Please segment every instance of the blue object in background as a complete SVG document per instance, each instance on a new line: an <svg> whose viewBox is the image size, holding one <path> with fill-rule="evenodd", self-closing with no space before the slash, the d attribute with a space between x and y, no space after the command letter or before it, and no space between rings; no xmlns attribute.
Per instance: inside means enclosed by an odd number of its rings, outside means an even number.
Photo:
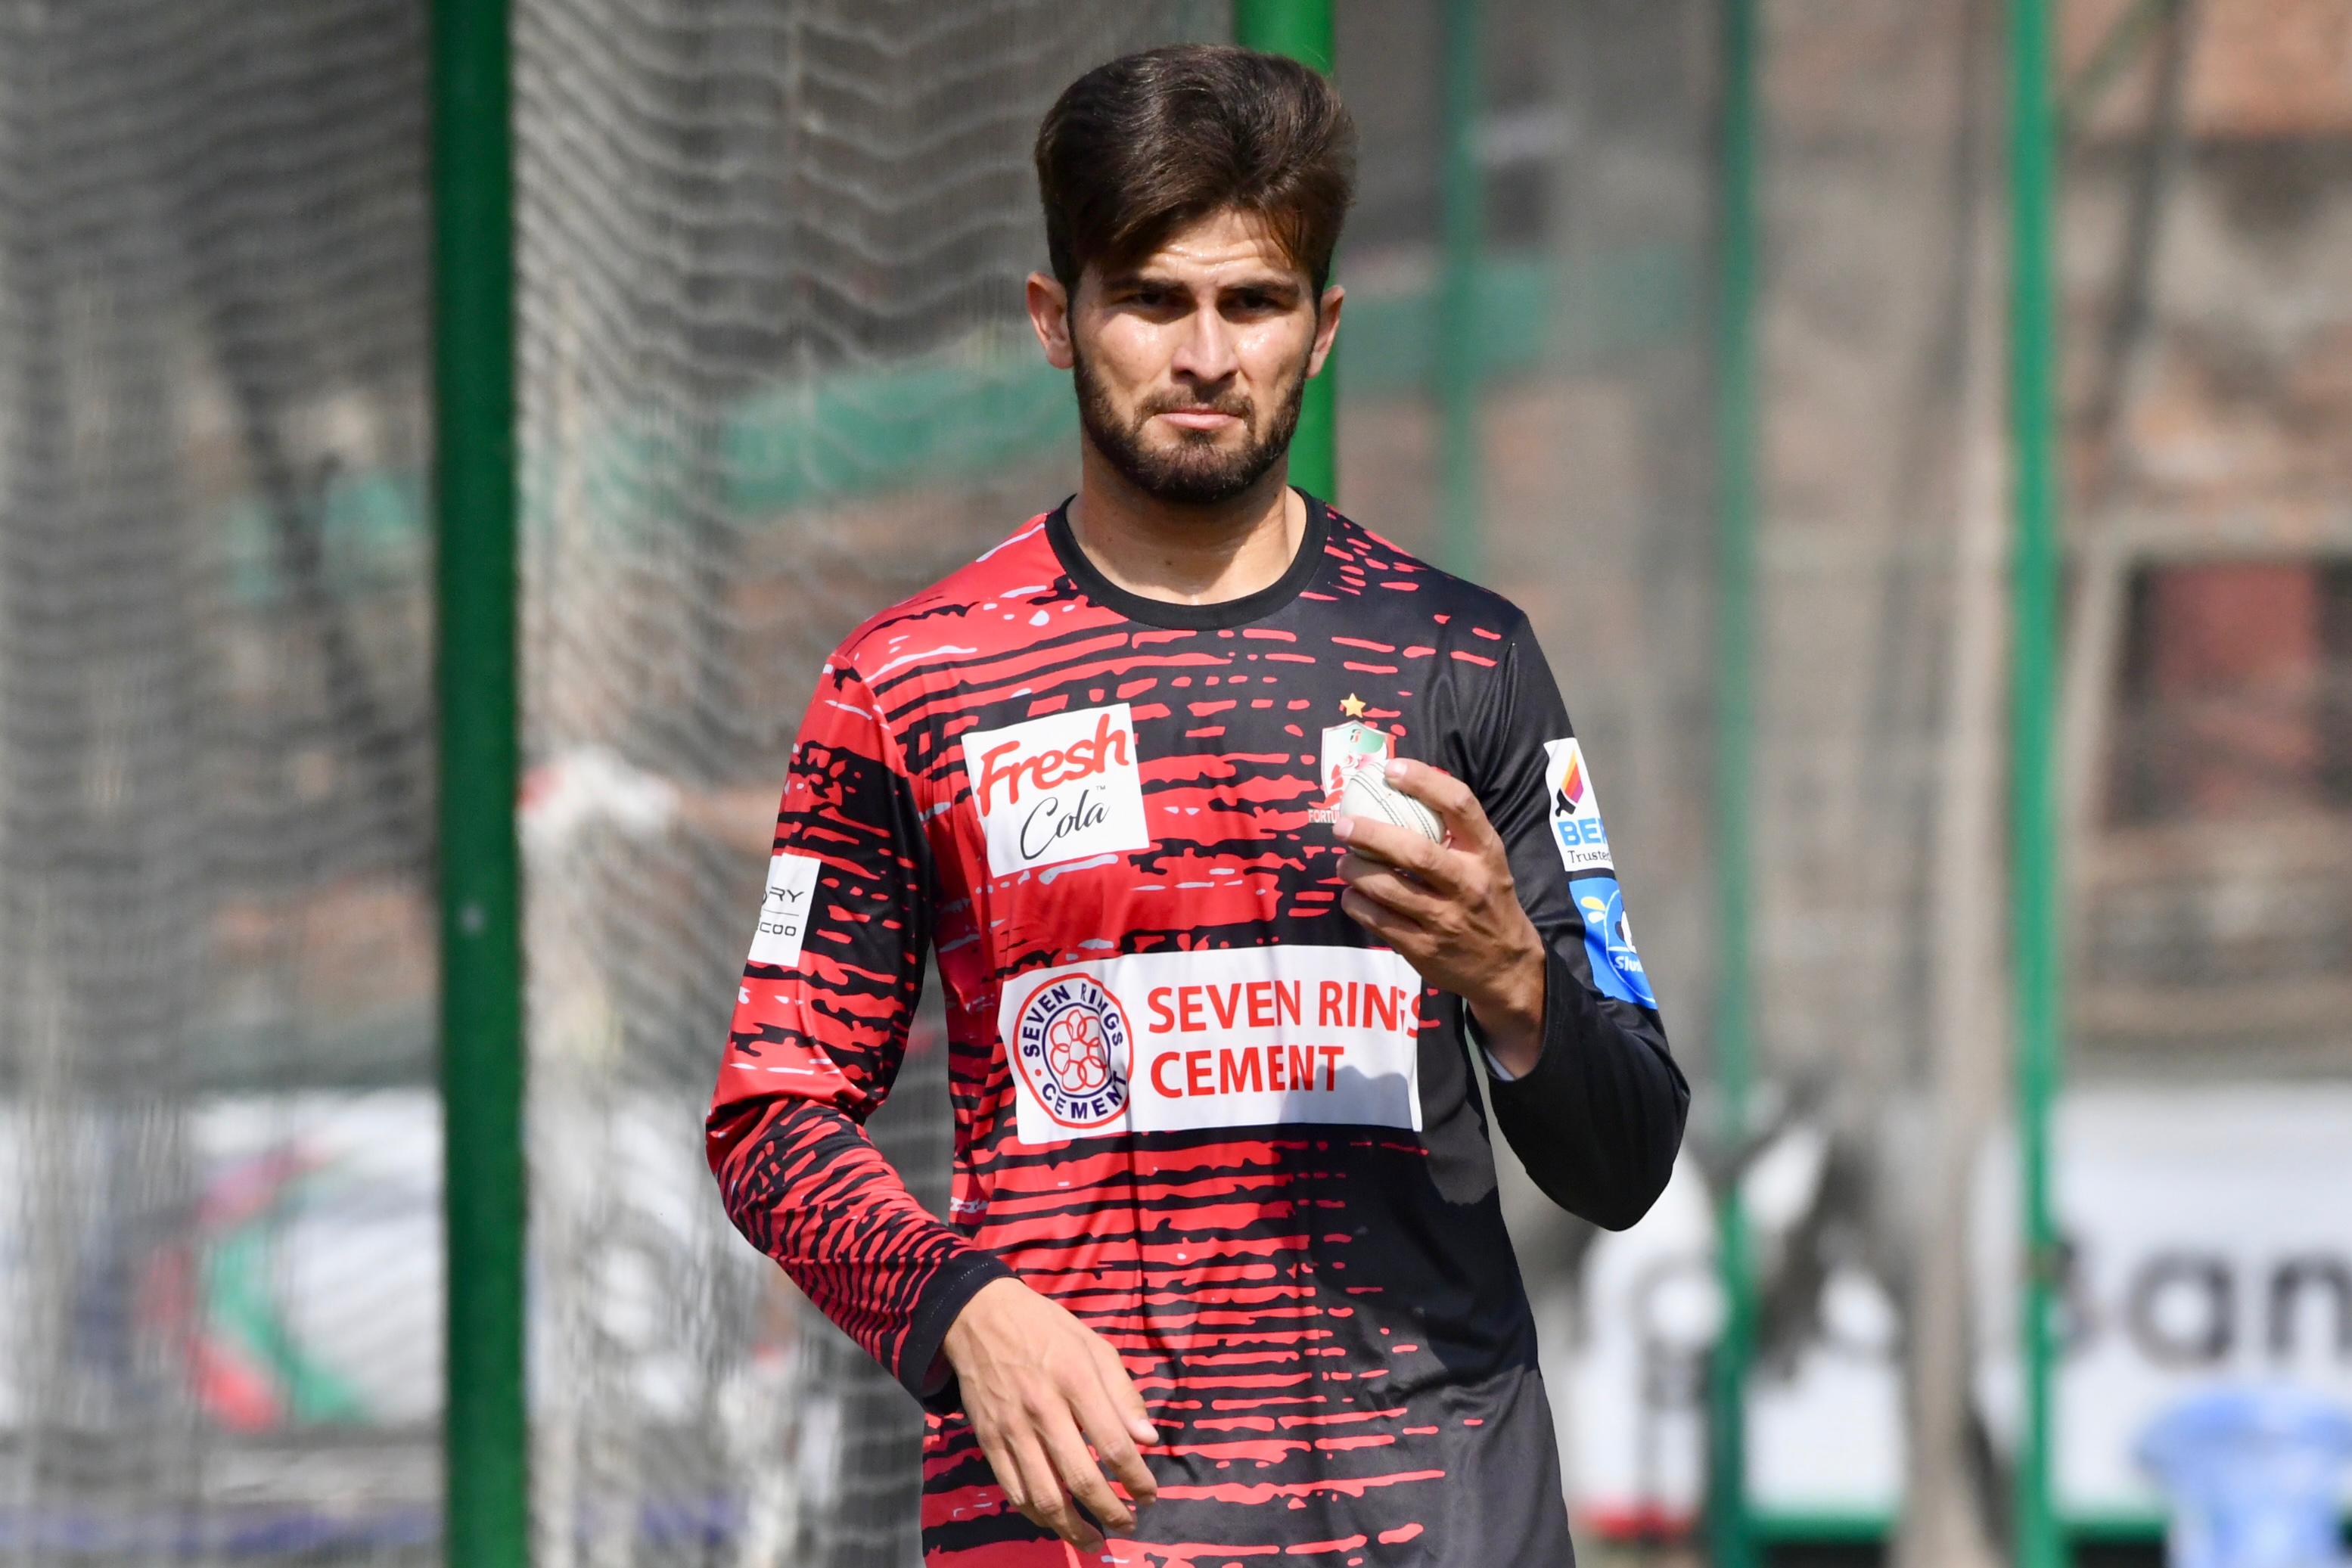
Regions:
<svg viewBox="0 0 2352 1568"><path fill-rule="evenodd" d="M2172 1505L2168 1553L2171 1568L2339 1568L2347 1563L2339 1537L2339 1478L2352 1453L2352 1413L2315 1395L2284 1387L2230 1387L2197 1395L2172 1406L2145 1430L2137 1457L2164 1489Z"/></svg>

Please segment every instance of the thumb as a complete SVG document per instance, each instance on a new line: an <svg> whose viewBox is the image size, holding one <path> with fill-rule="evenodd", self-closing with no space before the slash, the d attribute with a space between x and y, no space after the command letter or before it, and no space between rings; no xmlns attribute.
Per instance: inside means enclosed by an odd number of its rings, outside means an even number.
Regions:
<svg viewBox="0 0 2352 1568"><path fill-rule="evenodd" d="M1161 1439L1141 1396L1115 1350L1098 1340L1097 1375L1129 1433L1139 1443L1156 1446Z"/></svg>

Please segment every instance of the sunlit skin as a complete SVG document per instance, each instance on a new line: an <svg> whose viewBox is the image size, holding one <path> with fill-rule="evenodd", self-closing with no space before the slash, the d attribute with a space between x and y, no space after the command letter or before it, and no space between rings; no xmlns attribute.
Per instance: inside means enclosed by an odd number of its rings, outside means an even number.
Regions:
<svg viewBox="0 0 2352 1568"><path fill-rule="evenodd" d="M1081 277L1075 298L1048 273L1031 274L1025 288L1028 311L1047 361L1060 370L1075 370L1080 353L1123 426L1143 420L1139 438L1148 450L1172 455L1188 446L1236 455L1265 433L1299 375L1320 373L1339 329L1346 291L1336 284L1322 290L1319 314L1311 278L1284 255L1265 223L1252 214L1228 209L1177 231L1160 250L1131 269L1106 277L1091 267ZM1081 483L1068 516L1086 552L1113 582L1139 594L1183 603L1213 602L1246 595L1280 579L1305 532L1305 506L1287 487L1286 453L1243 493L1217 506L1172 505L1132 485L1091 441L1081 441Z"/></svg>
<svg viewBox="0 0 2352 1568"><path fill-rule="evenodd" d="M1183 228L1137 267L1106 277L1089 267L1072 298L1053 277L1033 273L1025 288L1029 314L1049 362L1090 378L1104 419L1135 447L1129 458L1202 476L1247 467L1243 461L1275 428L1299 378L1323 369L1339 326L1343 290L1326 287L1318 305L1309 276L1287 260L1260 219L1228 210ZM1015 1279L989 1283L962 1308L943 1342L973 1431L1010 1504L1097 1562L1108 1562L1102 1529L1124 1536L1158 1491L1141 1452L1160 1438L1117 1351L1067 1311ZM1389 765L1389 782L1431 807L1448 831L1443 846L1392 824L1344 816L1335 821L1345 912L1407 958L1430 982L1465 998L1498 1062L1516 1074L1532 1070L1539 1053L1546 972L1542 942L1517 901L1502 843L1470 790L1441 768L1402 758ZM1228 497L1211 502L1175 500L1138 485L1090 435L1082 439L1081 486L1068 515L1080 547L1108 580L1142 597L1201 604L1243 597L1278 581L1301 547L1307 514L1287 482L1286 452Z"/></svg>

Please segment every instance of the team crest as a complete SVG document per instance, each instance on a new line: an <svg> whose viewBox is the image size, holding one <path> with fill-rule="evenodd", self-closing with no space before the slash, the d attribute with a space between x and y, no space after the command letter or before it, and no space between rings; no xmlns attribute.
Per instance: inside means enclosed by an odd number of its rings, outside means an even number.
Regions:
<svg viewBox="0 0 2352 1568"><path fill-rule="evenodd" d="M1360 714L1365 705L1351 695L1341 706L1351 715L1345 722L1322 729L1319 778L1324 790L1320 804L1309 811L1310 821L1328 822L1332 820L1349 772L1367 764L1382 765L1394 756L1394 737L1352 716Z"/></svg>
<svg viewBox="0 0 2352 1568"><path fill-rule="evenodd" d="M1042 988L1023 1007L1013 1035L1013 1055L1025 1086L1056 1125L1076 1133L1098 1128L1118 1117L1127 1107L1132 1040L1126 1013L1113 994L1089 977L1079 973Z"/></svg>

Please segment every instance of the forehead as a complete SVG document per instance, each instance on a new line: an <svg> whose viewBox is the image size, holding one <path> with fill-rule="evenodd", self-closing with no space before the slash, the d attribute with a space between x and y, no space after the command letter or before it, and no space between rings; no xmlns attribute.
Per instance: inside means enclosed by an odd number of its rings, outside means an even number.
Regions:
<svg viewBox="0 0 2352 1568"><path fill-rule="evenodd" d="M1271 225L1259 214L1238 208L1224 208L1177 228L1153 251L1128 271L1203 280L1229 280L1242 277L1304 278L1304 271L1285 253Z"/></svg>

